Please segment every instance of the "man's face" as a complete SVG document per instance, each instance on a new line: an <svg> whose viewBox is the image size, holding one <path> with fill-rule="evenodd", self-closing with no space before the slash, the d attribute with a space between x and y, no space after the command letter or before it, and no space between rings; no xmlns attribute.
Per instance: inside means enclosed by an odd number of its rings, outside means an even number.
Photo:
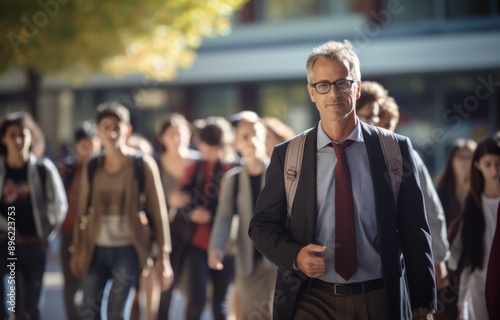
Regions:
<svg viewBox="0 0 500 320"><path fill-rule="evenodd" d="M325 94L319 94L312 86L308 86L308 90L311 100L315 103L320 115L320 119L325 122L341 122L348 118L354 118L354 112L356 101L360 96L360 82L355 82L349 92L340 92L332 85L329 92ZM312 70L311 84L319 82L332 82L343 79L347 79L354 80L349 74L348 66L346 62L341 62L320 57L316 62Z"/></svg>
<svg viewBox="0 0 500 320"><path fill-rule="evenodd" d="M121 146L125 144L126 139L130 133L130 126L120 121L117 117L113 116L106 116L100 120L100 121L97 125L97 131L102 143L105 148L113 148Z"/></svg>

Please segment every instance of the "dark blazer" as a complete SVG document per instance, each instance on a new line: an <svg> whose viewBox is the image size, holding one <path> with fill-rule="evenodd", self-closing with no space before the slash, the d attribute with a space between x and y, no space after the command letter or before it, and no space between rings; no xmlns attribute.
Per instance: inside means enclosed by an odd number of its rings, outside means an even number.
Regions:
<svg viewBox="0 0 500 320"><path fill-rule="evenodd" d="M408 138L397 135L403 159L403 179L400 189L397 209L395 205L385 162L377 134L372 126L360 123L368 155L374 188L378 230L384 281L392 320L411 319L411 310L421 307L436 310L436 297L434 272L430 233L426 218L422 195L418 181L411 144ZM259 251L279 268L274 299L274 319L291 319L298 293L308 277L293 267L296 256L302 247L313 242L317 211L316 204L316 158L317 126L307 136L299 182L290 221L286 224L286 197L283 177L285 156L288 142L278 145L274 150L266 176L266 184L261 192L255 208L255 214L250 223L249 234Z"/></svg>

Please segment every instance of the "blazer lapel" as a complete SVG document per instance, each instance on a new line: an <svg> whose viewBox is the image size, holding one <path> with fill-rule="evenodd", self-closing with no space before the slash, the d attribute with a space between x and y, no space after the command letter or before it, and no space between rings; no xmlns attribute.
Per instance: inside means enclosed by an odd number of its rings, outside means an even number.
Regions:
<svg viewBox="0 0 500 320"><path fill-rule="evenodd" d="M394 213L396 209L392 192L390 179L382 150L381 150L379 138L376 132L372 128L362 122L361 126L370 165L370 169L373 183L376 209L378 220L383 219L385 220L386 216L381 216L389 211Z"/></svg>

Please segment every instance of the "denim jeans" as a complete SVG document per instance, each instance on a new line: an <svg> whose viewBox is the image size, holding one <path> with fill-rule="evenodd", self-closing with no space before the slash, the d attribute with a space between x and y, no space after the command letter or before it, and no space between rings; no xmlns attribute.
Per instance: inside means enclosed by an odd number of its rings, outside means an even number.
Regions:
<svg viewBox="0 0 500 320"><path fill-rule="evenodd" d="M105 319L114 320L129 319L133 300L137 285L140 270L137 255L133 245L128 246L114 247L106 247L96 246L93 259L89 271L84 277L82 282L83 296L83 300L82 305L78 307L78 313L82 320L96 320Z"/></svg>
<svg viewBox="0 0 500 320"><path fill-rule="evenodd" d="M24 319L28 316L34 320L40 319L40 311L39 304L44 272L46 265L46 247L43 243L37 244L31 244L15 245L15 256L8 255L7 245L7 241L3 241L0 245L0 272L2 280L0 286L0 295L2 298L0 310L0 319L6 319L10 318L11 311L15 309L16 319ZM15 260L6 260L13 257L18 258Z"/></svg>

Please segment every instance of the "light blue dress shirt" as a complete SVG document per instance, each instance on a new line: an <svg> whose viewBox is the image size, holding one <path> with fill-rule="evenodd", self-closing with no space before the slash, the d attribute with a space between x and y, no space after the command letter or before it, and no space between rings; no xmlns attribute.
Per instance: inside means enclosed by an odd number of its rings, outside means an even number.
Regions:
<svg viewBox="0 0 500 320"><path fill-rule="evenodd" d="M320 121L318 126L317 137L317 200L317 216L315 232L315 243L326 246L326 254L328 258L327 269L324 275L320 277L321 280L332 283L361 282L382 277L382 268L379 242L377 238L377 224L373 184L368 156L359 120L355 128L350 134L347 139L356 141L345 150L351 177L354 205L354 212L358 269L351 279L347 281L335 272L335 213L334 170L337 160L332 145L332 141L323 130Z"/></svg>

